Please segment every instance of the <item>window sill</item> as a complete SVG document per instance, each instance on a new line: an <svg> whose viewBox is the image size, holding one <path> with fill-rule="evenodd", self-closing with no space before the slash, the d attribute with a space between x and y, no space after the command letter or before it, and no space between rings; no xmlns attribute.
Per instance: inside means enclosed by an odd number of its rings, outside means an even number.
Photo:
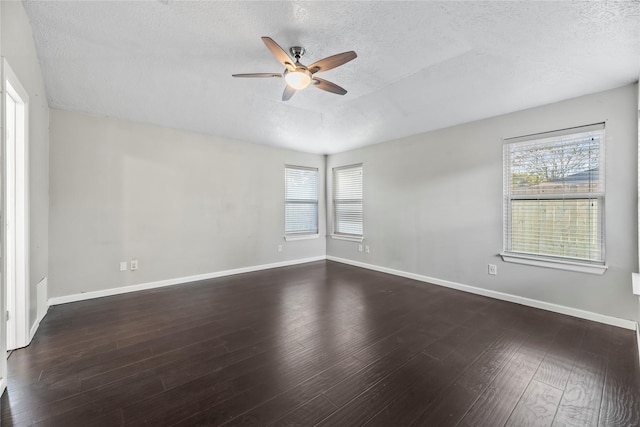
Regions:
<svg viewBox="0 0 640 427"><path fill-rule="evenodd" d="M573 261L558 260L522 254L510 253L499 253L503 260L503 261L508 262L534 266L564 270L599 275L604 274L608 267L604 265L584 263Z"/></svg>
<svg viewBox="0 0 640 427"><path fill-rule="evenodd" d="M332 234L330 237L333 239L357 242L361 242L364 240L363 236L354 236L342 235Z"/></svg>
<svg viewBox="0 0 640 427"><path fill-rule="evenodd" d="M319 238L319 233L315 233L317 234L309 234L289 235L285 235L284 237L285 241L291 241L306 240Z"/></svg>

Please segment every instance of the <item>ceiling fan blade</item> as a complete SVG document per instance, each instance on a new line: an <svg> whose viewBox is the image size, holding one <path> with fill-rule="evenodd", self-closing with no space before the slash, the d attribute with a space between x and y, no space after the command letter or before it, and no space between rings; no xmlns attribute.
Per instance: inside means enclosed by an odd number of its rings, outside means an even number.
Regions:
<svg viewBox="0 0 640 427"><path fill-rule="evenodd" d="M288 100L295 94L296 90L288 85L286 85L282 97L282 101L286 101Z"/></svg>
<svg viewBox="0 0 640 427"><path fill-rule="evenodd" d="M348 51L325 58L314 63L307 67L311 73L323 72L334 68L342 65L356 58L357 56L356 52L352 51Z"/></svg>
<svg viewBox="0 0 640 427"><path fill-rule="evenodd" d="M282 74L274 73L249 73L247 74L233 74L232 77L251 78L259 78L278 77L282 77Z"/></svg>
<svg viewBox="0 0 640 427"><path fill-rule="evenodd" d="M320 89L333 93L340 95L343 95L347 93L347 90L333 83L326 80L320 78L314 77L313 80L313 86Z"/></svg>
<svg viewBox="0 0 640 427"><path fill-rule="evenodd" d="M293 71L295 68L294 62L288 54L273 40L269 37L264 36L261 37L263 41L274 57L288 69Z"/></svg>

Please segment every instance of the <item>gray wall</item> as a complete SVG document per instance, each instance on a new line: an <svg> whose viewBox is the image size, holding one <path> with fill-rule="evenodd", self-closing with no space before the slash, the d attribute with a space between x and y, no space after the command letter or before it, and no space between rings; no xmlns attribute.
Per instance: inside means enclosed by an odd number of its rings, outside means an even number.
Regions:
<svg viewBox="0 0 640 427"><path fill-rule="evenodd" d="M325 225L324 187L320 188L320 239L284 242L284 164L318 167L320 182L324 181L325 157L147 125L51 109L50 258L49 295L55 297L239 268L325 255ZM119 272L119 261L139 259L138 271ZM283 252L277 252L277 245L283 245Z"/></svg>
<svg viewBox="0 0 640 427"><path fill-rule="evenodd" d="M357 243L327 238L327 255L333 256L584 310L625 319L638 320L638 299L632 295L631 272L638 270L637 161L638 157L637 84L571 100L427 133L330 156L327 161L327 172L330 178L332 167L363 162L364 186L364 244L370 246L371 254L357 252ZM502 249L502 196L503 192L502 139L599 122L606 121L606 254L609 270L602 276L506 263L498 255ZM498 276L487 275L487 263L498 264Z"/></svg>
<svg viewBox="0 0 640 427"><path fill-rule="evenodd" d="M49 111L43 77L36 51L28 18L20 1L1 1L2 14L0 53L8 62L29 95L29 160L30 222L29 226L30 240L30 327L36 319L37 302L36 287L37 283L47 276L48 263L49 165Z"/></svg>

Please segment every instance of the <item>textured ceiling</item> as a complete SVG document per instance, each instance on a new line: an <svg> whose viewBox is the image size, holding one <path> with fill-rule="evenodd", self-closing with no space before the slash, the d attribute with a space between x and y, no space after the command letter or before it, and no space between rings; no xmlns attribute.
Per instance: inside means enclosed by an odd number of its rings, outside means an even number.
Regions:
<svg viewBox="0 0 640 427"><path fill-rule="evenodd" d="M58 108L154 124L317 153L331 153L609 89L637 81L640 71L640 2L398 2L200 2L167 0L159 1L25 1L45 78L50 106ZM282 103L283 79L233 79L231 73L282 72L282 67L263 45L260 36L270 36L285 49L298 44L307 50L301 62L309 65L321 58L354 49L359 58L319 76L349 90L343 97L312 88L297 93L290 101Z"/></svg>

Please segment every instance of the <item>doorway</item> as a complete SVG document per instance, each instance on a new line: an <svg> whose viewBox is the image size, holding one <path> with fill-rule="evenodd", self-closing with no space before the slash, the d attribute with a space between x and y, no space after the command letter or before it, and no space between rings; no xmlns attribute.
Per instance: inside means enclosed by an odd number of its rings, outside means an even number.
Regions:
<svg viewBox="0 0 640 427"><path fill-rule="evenodd" d="M28 316L29 284L28 245L28 221L29 217L28 202L28 94L5 59L3 65L4 120L3 159L3 185L4 199L3 216L4 220L3 281L6 305L6 351L26 346L29 340Z"/></svg>

